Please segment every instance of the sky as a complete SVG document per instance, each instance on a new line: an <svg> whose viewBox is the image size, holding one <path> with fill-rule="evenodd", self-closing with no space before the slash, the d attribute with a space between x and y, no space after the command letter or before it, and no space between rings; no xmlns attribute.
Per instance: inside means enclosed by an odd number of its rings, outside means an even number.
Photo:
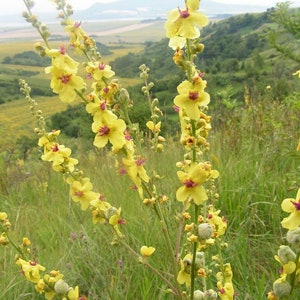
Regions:
<svg viewBox="0 0 300 300"><path fill-rule="evenodd" d="M0 15L18 14L24 10L25 6L22 0L0 0ZM275 6L277 2L283 2L285 1L271 0L253 0L249 1L243 0L213 0L216 2L228 3L235 4L241 4L243 3L249 5L258 6L271 7ZM80 9L84 9L89 7L93 4L98 2L99 3L110 2L127 1L129 0L69 0L68 2L72 5L75 11ZM56 11L54 6L50 0L34 0L36 5L35 6L35 12L46 12L50 10ZM291 0L292 6L300 6L300 0ZM181 5L183 2L183 0L172 0L176 4ZM170 0L164 0L169 2Z"/></svg>

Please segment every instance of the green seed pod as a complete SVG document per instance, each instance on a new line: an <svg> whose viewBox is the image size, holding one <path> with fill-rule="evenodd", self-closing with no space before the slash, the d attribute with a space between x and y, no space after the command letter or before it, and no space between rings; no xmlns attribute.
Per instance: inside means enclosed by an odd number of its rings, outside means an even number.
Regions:
<svg viewBox="0 0 300 300"><path fill-rule="evenodd" d="M281 245L279 248L278 252L278 256L283 264L287 264L290 261L295 261L296 257L296 255L293 251L289 246Z"/></svg>
<svg viewBox="0 0 300 300"><path fill-rule="evenodd" d="M282 281L275 281L273 285L273 290L275 294L278 298L280 298L284 296L288 296L290 294L291 290L292 289L290 284L286 281L280 282Z"/></svg>
<svg viewBox="0 0 300 300"><path fill-rule="evenodd" d="M204 298L204 293L203 292L199 290L195 290L194 293L194 300L203 300Z"/></svg>
<svg viewBox="0 0 300 300"><path fill-rule="evenodd" d="M287 240L290 244L300 246L300 227L297 228L293 230L288 231L287 236Z"/></svg>
<svg viewBox="0 0 300 300"><path fill-rule="evenodd" d="M55 292L60 295L64 295L69 291L69 287L67 283L62 279L59 280L55 283L54 288Z"/></svg>
<svg viewBox="0 0 300 300"><path fill-rule="evenodd" d="M203 223L198 226L198 236L200 241L203 240L205 240L211 238L212 235L214 230L212 225L208 223Z"/></svg>

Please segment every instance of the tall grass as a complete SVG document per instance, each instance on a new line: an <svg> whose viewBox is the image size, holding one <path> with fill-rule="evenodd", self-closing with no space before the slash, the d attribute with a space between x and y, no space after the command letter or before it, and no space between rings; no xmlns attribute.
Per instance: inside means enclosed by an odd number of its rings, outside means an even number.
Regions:
<svg viewBox="0 0 300 300"><path fill-rule="evenodd" d="M296 145L299 129L299 111L291 109L280 103L267 100L261 103L257 103L248 108L222 112L225 121L214 120L214 127L211 133L211 159L221 173L218 183L220 198L217 206L229 220L227 235L229 245L226 258L232 263L237 299L265 299L265 294L271 289L272 281L277 275L278 266L273 257L280 243L284 243L280 223L283 216L279 205L283 199L294 195L298 182L296 174L299 156L296 152ZM61 175L51 172L51 166L37 160L38 154L33 151L31 158L22 165L10 157L1 157L2 166L0 175L1 191L1 210L6 211L14 225L13 232L16 237L29 236L33 244L32 250L39 261L47 267L61 270L68 280L80 286L81 291L86 292L90 299L172 299L156 276L139 264L122 246L111 246L111 237L105 225L93 226L89 212L82 212L78 206L68 199L68 188L61 179ZM80 146L80 141L75 139L76 156L80 158L82 169L88 174L98 190L106 196L113 205L122 207L122 214L126 221L122 229L129 240L132 247L138 249L141 241L153 245L159 250L152 259L154 266L167 272L164 241L158 233L161 229L147 208L143 205L134 191L130 189L130 182L126 177L116 178L113 158L100 151L90 150ZM145 149L147 164L157 171L163 178L161 182L163 189L170 198L167 216L175 238L177 203L174 192L178 186L175 163L181 159L183 150L179 144L170 137L168 145L158 161L153 153ZM0 299L44 299L33 290L30 284L24 281L14 263L14 249L0 247L1 264Z"/></svg>

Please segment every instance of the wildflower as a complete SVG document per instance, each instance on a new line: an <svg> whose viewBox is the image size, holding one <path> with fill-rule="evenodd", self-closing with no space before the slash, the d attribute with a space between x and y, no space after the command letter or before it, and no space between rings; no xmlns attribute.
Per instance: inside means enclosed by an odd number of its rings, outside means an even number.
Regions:
<svg viewBox="0 0 300 300"><path fill-rule="evenodd" d="M218 237L224 234L226 230L227 226L227 224L226 220L222 217L219 216L220 210L215 210L213 206L211 204L208 208L208 212L207 219L208 223L212 224L214 229L214 237Z"/></svg>
<svg viewBox="0 0 300 300"><path fill-rule="evenodd" d="M174 104L184 110L188 117L195 120L199 119L200 115L200 106L206 106L210 101L210 97L208 93L204 92L206 85L206 81L200 79L194 82L191 82L187 80L183 81L177 88L178 94L174 99Z"/></svg>
<svg viewBox="0 0 300 300"><path fill-rule="evenodd" d="M205 181L209 178L211 170L208 164L204 163L199 164L193 163L189 168L187 172L180 171L176 172L179 179L183 185L177 190L176 194L177 200L183 202L191 197L195 203L195 204L199 205L208 199L205 189L202 185Z"/></svg>
<svg viewBox="0 0 300 300"><path fill-rule="evenodd" d="M75 165L79 162L75 159L71 159L70 157L71 153L71 149L67 148L63 145L59 145L58 143L52 143L51 146L49 144L49 149L41 156L42 160L52 162L52 165L54 169L58 171L61 169L57 168L64 163L66 162L71 172L74 168L74 164Z"/></svg>
<svg viewBox="0 0 300 300"><path fill-rule="evenodd" d="M5 246L9 244L9 240L6 233L4 232L2 232L0 236L0 245L1 245Z"/></svg>
<svg viewBox="0 0 300 300"><path fill-rule="evenodd" d="M22 243L24 247L26 247L30 245L31 244L30 240L26 237L23 238L23 243Z"/></svg>
<svg viewBox="0 0 300 300"><path fill-rule="evenodd" d="M70 33L70 39L69 43L76 48L79 48L82 42L85 40L86 34L82 28L81 26L81 22L76 22L73 20L68 19L66 22L65 31Z"/></svg>
<svg viewBox="0 0 300 300"><path fill-rule="evenodd" d="M53 142L56 141L57 137L59 136L61 131L59 130L52 130L51 132L47 133L46 133L39 138L38 142L38 146L40 147L44 147L44 150L45 152L51 149Z"/></svg>
<svg viewBox="0 0 300 300"><path fill-rule="evenodd" d="M181 48L185 47L186 39L194 39L200 37L200 32L198 26L205 26L208 22L208 18L202 13L198 11L199 5L200 0L187 0L185 9L181 10L180 8L172 10L168 14L168 18L165 24L166 34L169 39L170 37L169 45L174 51L177 47Z"/></svg>
<svg viewBox="0 0 300 300"><path fill-rule="evenodd" d="M290 215L282 220L281 224L283 228L290 230L296 229L300 224L300 189L298 189L297 194L295 199L293 198L288 198L284 200L283 201L281 205L282 211L290 213Z"/></svg>
<svg viewBox="0 0 300 300"><path fill-rule="evenodd" d="M67 298L70 300L77 300L81 299L80 297L79 299L79 287L77 286L74 288L69 288L69 290L67 294ZM83 299L88 299L84 297L84 298L82 297L82 299L83 300Z"/></svg>
<svg viewBox="0 0 300 300"><path fill-rule="evenodd" d="M300 79L300 70L298 70L292 74L295 75L299 77Z"/></svg>
<svg viewBox="0 0 300 300"><path fill-rule="evenodd" d="M4 212L0 212L0 221L3 221L7 219L7 213Z"/></svg>
<svg viewBox="0 0 300 300"><path fill-rule="evenodd" d="M107 119L97 120L93 122L92 127L93 132L97 133L94 140L94 145L99 148L101 148L105 147L108 142L108 141L113 145L114 149L114 150L118 150L122 148L125 144L126 142L124 133L126 129L126 123L121 119L114 119L110 118L112 119Z"/></svg>
<svg viewBox="0 0 300 300"><path fill-rule="evenodd" d="M61 100L66 103L70 103L74 101L77 95L76 91L82 90L85 86L85 82L81 77L76 75L76 70L70 70L67 68L58 68L55 66L50 67L46 68L46 73L51 73L52 77L50 85L54 93L58 94Z"/></svg>
<svg viewBox="0 0 300 300"><path fill-rule="evenodd" d="M71 185L70 191L70 195L73 201L76 202L80 202L82 210L86 210L88 207L90 202L98 197L98 194L92 191L93 186L89 178L84 178L80 181L73 181Z"/></svg>
<svg viewBox="0 0 300 300"><path fill-rule="evenodd" d="M123 158L122 161L123 163L127 173L131 179L137 186L141 186L141 180L145 181L143 182L148 182L149 180L149 176L148 176L144 167L145 159L140 156L137 157L131 156L128 158Z"/></svg>
<svg viewBox="0 0 300 300"><path fill-rule="evenodd" d="M191 284L191 274L192 260L192 256L191 254L187 254L183 259L184 260L180 260L180 270L177 277L177 280L179 284L186 284L186 285L188 288Z"/></svg>
<svg viewBox="0 0 300 300"><path fill-rule="evenodd" d="M115 73L112 69L111 71L111 66L108 65L101 62L90 62L86 68L86 70L89 76L93 77L96 81L103 81L104 85L106 80L114 76L115 74Z"/></svg>
<svg viewBox="0 0 300 300"><path fill-rule="evenodd" d="M90 202L90 206L92 211L93 221L94 224L99 223L103 224L107 221L106 220L105 218L107 210L112 206L107 202L102 200L100 195L98 198L91 201Z"/></svg>
<svg viewBox="0 0 300 300"><path fill-rule="evenodd" d="M292 274L296 269L296 264L295 262L296 258L296 254L287 246L282 245L279 247L278 254L279 255L275 255L275 259L282 265L282 276L286 275L287 274Z"/></svg>
<svg viewBox="0 0 300 300"><path fill-rule="evenodd" d="M144 257L148 257L152 255L155 251L156 249L153 247L142 246L140 250L141 255Z"/></svg>
<svg viewBox="0 0 300 300"><path fill-rule="evenodd" d="M156 124L155 125L153 121L148 121L146 124L146 126L154 133L156 133L160 132L161 124L161 122L159 122Z"/></svg>
<svg viewBox="0 0 300 300"><path fill-rule="evenodd" d="M52 67L63 70L68 71L72 73L77 73L77 68L78 70L79 63L72 59L66 52L66 48L62 45L59 49L52 49L50 50L46 49L46 55L51 58L52 58ZM52 71L51 67L49 67L45 69L48 71Z"/></svg>
<svg viewBox="0 0 300 300"><path fill-rule="evenodd" d="M229 300L233 299L234 295L234 290L232 282L233 273L232 275L231 265L228 263L227 263L223 266L224 268L222 272L218 272L216 276L218 281L217 284L218 289L218 293L219 297L223 300Z"/></svg>
<svg viewBox="0 0 300 300"><path fill-rule="evenodd" d="M38 283L40 279L40 271L45 271L46 269L46 268L40 265L35 261L26 261L20 258L19 258L16 263L20 266L27 280L34 283Z"/></svg>

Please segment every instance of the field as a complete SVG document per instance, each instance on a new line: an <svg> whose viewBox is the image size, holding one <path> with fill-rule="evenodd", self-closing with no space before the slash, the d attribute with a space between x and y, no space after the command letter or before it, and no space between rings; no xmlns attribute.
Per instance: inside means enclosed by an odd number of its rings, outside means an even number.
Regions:
<svg viewBox="0 0 300 300"><path fill-rule="evenodd" d="M153 207L143 203L128 176L120 176L116 169L115 155L108 150L95 150L91 141L83 138L74 139L61 136L60 143L72 149L72 157L79 159L79 167L93 184L93 188L103 195L116 208L122 207L122 219L118 220L126 245L114 243L110 224L93 224L91 212L81 210L79 205L70 199L68 183L63 180L63 175L52 170L51 163L41 160L41 150L35 145L19 154L16 140L24 135L37 140L33 130L36 126L34 117L30 114L27 103L21 96L0 105L0 134L2 142L0 148L0 212L6 212L12 225L11 237L21 244L22 236L31 239L31 255L49 271L59 269L70 286L78 285L82 294L90 300L110 299L147 300L168 300L174 299L167 285L149 269L154 268L164 277L175 282L170 263L174 258L167 256L168 244L161 233L166 230L162 221L157 219ZM280 225L282 218L288 215L281 210L281 202L286 198L295 198L299 184L299 152L296 151L299 137L299 107L285 104L279 99L272 99L266 91L247 103L242 99L237 99L243 104L237 107L219 107L219 110L210 111L212 128L209 132L209 151L201 154L205 160L210 160L220 174L211 188L214 192L215 206L220 210L228 225L224 240L228 245L224 249L224 263L232 263L235 300L263 300L272 288L273 281L278 278L280 265L274 258L279 246L286 243L285 238L286 231ZM151 141L147 136L136 140L145 159L145 167L151 178L151 188L155 185L153 195L168 196L168 200L161 206L172 246L178 242L177 228L182 214L182 203L176 200L176 191L179 187L176 163L184 161L186 152L180 141L179 132L173 135L167 134L164 152L153 152L150 146ZM102 58L108 62L129 52L134 53L141 51L147 41L160 39L162 22L144 25L127 22L119 24L85 24L89 32L93 33L96 39L112 49L113 53ZM16 248L0 246L0 299L39 300L44 299L44 295L39 294L32 283L25 280L15 262ZM7 34L5 40L1 40L0 61L7 56L31 49L33 36L30 30L21 39L19 35L25 33L18 30ZM9 73L10 79L17 80L19 72L36 71L29 79L31 83L45 87L49 82L43 68L37 67L1 64L4 71L0 75L3 81ZM38 106L46 118L57 112L64 110L67 106L56 97L37 96ZM153 245L156 249L153 255L143 260L135 256L142 245ZM115 69L124 87L140 82L139 78L122 78ZM210 270L215 266L211 261L205 271L210 278ZM206 289L215 288L216 281L212 279ZM183 244L182 257L187 248L183 235L181 239ZM11 41L11 37L19 37L19 41ZM196 283L203 287L205 279ZM101 32L96 30L101 25ZM208 208L203 205L203 211Z"/></svg>

